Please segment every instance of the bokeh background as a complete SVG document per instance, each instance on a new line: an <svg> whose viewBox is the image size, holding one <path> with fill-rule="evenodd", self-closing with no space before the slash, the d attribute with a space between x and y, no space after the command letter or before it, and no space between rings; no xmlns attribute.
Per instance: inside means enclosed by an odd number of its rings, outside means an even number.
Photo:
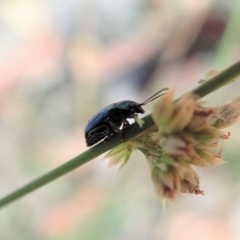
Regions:
<svg viewBox="0 0 240 240"><path fill-rule="evenodd" d="M50 0L0 0L0 198L24 184L67 161L87 149L84 137L84 128L87 122L94 113L106 105L115 101L129 99L141 102L160 88L175 86L177 97L197 86L199 80L204 78L210 70L222 70L240 59L240 0L203 0L199 1L181 0ZM108 168L108 162L102 156L0 210L0 240L7 240L96 240L153 240L157 239L172 240L219 240L240 239L240 124L228 129L233 134L225 144L224 157L227 163L219 167L195 169L201 177L201 188L205 190L205 196L181 195L174 204L167 204L165 213L153 188L147 163L141 153L135 153L128 164L118 173L116 167ZM239 95L240 84L236 82L206 98L209 105L219 105L227 103L233 98ZM148 114L151 110L151 103L146 107Z"/></svg>

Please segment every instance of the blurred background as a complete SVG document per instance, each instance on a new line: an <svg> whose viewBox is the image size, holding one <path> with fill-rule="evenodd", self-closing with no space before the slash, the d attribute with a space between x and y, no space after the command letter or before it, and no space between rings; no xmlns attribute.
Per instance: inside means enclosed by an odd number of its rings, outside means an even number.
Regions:
<svg viewBox="0 0 240 240"><path fill-rule="evenodd" d="M240 1L208 0L197 1L183 0L96 0L7 0L0 3L0 198L24 184L67 161L87 149L84 137L84 127L93 114L106 105L115 101L129 99L141 102L158 90L164 87L175 87L177 97L197 86L200 79L204 79L207 73L212 70L220 71L240 59ZM108 168L108 162L102 156L6 207L0 210L0 240L43 240L99 240L152 240L156 239L173 240L219 240L240 239L240 163L239 159L240 135L240 124L228 129L233 134L225 144L224 157L227 163L219 167L195 169L201 177L201 187L205 192L205 196L197 196L181 195L174 204L168 203L164 212L152 185L147 162L140 153L135 153L128 164L118 173L116 167ZM209 105L213 106L227 103L233 98L239 95L240 83L237 82L206 98ZM151 103L146 108L148 114L151 110Z"/></svg>

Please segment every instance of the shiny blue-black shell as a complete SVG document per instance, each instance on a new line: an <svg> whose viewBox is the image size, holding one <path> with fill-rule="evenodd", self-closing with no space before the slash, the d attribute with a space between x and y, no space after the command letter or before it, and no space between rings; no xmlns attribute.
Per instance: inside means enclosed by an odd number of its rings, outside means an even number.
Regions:
<svg viewBox="0 0 240 240"><path fill-rule="evenodd" d="M85 136L92 130L100 124L101 124L107 121L112 114L116 111L115 105L117 104L115 103L114 103L107 106L94 115L88 122L88 123L85 129Z"/></svg>
<svg viewBox="0 0 240 240"><path fill-rule="evenodd" d="M113 103L107 106L94 115L89 121L85 129L85 136L92 130L96 127L105 122L106 123L108 122L109 118L115 118L115 122L116 121L121 119L118 119L117 120L119 111L121 111L121 112L125 118L129 118L132 114L132 112L129 112L129 106L131 105L136 107L140 105L137 102L129 100L123 100L125 101L121 101L114 103Z"/></svg>

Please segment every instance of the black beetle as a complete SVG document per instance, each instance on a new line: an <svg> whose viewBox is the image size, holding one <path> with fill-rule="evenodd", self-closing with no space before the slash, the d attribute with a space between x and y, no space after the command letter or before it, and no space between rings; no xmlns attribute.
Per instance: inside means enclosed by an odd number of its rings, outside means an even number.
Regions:
<svg viewBox="0 0 240 240"><path fill-rule="evenodd" d="M125 140L123 132L123 129L127 127L132 127L127 120L127 118L132 118L136 117L138 113L143 113L146 111L141 107L167 93L162 93L163 91L168 90L168 88L164 88L154 94L142 103L138 103L134 101L128 100L121 101L119 102L113 103L107 106L94 115L89 121L85 129L85 137L87 146L91 146L102 140L105 142L116 132L120 134L123 141Z"/></svg>

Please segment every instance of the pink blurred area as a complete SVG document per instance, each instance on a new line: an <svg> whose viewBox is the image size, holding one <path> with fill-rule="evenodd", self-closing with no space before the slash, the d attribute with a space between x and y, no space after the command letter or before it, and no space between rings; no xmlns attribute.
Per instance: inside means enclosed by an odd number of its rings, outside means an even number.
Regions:
<svg viewBox="0 0 240 240"><path fill-rule="evenodd" d="M48 0L11 0L1 1L0 14L0 193L1 197L37 177L69 160L87 149L84 137L84 127L93 114L105 105L115 101L129 99L142 101L158 89L175 86L177 94L180 95L198 85L198 81L211 73L217 72L227 67L239 58L239 32L232 33L231 27L238 23L239 17L233 18L236 9L228 2L207 0L196 2L184 0L167 1L161 0L124 0L110 1L64 0L60 1ZM167 204L167 210L163 213L160 202L153 189L148 168L144 158L141 154L135 154L128 165L118 173L116 168L109 169L102 156L35 192L1 210L0 223L3 227L0 233L0 239L73 239L114 239L118 240L137 239L196 240L201 239L218 240L239 239L239 172L240 167L237 150L239 146L239 125L232 130L232 135L226 146L225 158L229 163L213 169L201 169L202 187L206 193L205 197L188 196L184 195L173 204ZM227 103L231 95L223 93L208 99L215 103ZM238 84L233 86L232 93L237 95ZM146 112L150 113L150 105Z"/></svg>
<svg viewBox="0 0 240 240"><path fill-rule="evenodd" d="M186 212L182 213L183 214L179 214L173 221L173 222L167 231L169 234L166 239L171 240L185 239L186 240L197 239L195 240L203 239L207 236L208 239L216 239L223 240L228 239L231 234L231 227L229 224L228 220L221 220L217 217L207 216L201 216ZM183 231L180 229L186 229Z"/></svg>

